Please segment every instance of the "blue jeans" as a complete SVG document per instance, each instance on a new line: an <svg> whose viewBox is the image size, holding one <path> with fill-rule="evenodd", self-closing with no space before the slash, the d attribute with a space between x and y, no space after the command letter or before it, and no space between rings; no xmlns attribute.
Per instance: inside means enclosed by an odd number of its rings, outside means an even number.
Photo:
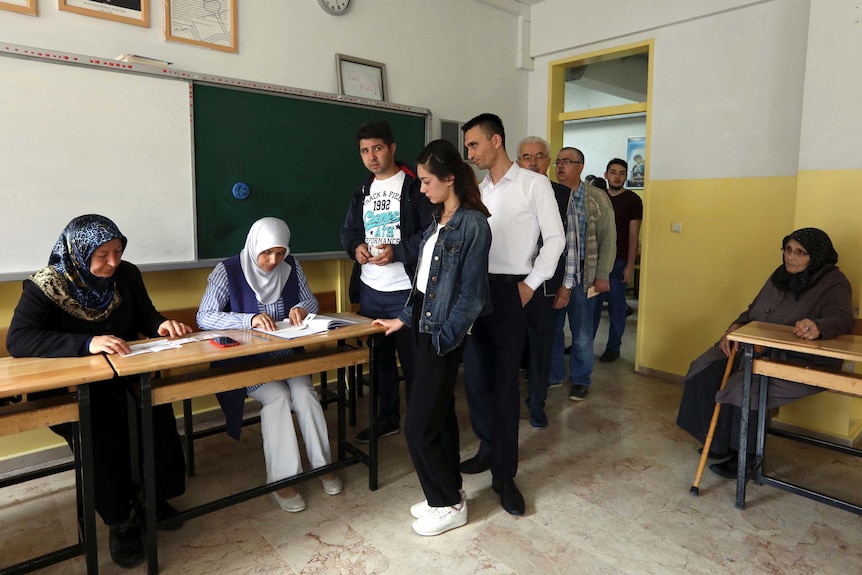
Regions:
<svg viewBox="0 0 862 575"><path fill-rule="evenodd" d="M606 349L619 352L621 347L621 339L625 330L627 305L625 296L627 285L623 280L623 271L626 265L626 260L616 260L609 277L610 293L601 293L596 296L593 327L593 339L595 337L600 321L604 301L608 300L608 311L610 322L609 332Z"/></svg>
<svg viewBox="0 0 862 575"><path fill-rule="evenodd" d="M577 285L572 288L569 304L559 315L554 343L552 349L550 382L560 382L566 379L564 360L564 351L565 343L564 330L565 318L568 317L572 335L572 345L569 368L571 384L589 386L594 363L593 348L593 320L596 298L588 298L581 285Z"/></svg>

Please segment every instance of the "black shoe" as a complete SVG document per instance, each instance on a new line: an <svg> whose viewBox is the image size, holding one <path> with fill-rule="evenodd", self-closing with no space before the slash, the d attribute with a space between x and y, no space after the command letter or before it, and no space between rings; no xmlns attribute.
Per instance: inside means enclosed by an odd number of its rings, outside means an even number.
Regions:
<svg viewBox="0 0 862 575"><path fill-rule="evenodd" d="M111 558L115 563L124 568L132 568L144 562L145 557L140 528L134 515L132 513L129 518L120 524L111 525L109 533L109 546Z"/></svg>
<svg viewBox="0 0 862 575"><path fill-rule="evenodd" d="M501 479L492 478L492 489L500 495L501 507L511 515L523 515L525 511L525 503L523 497L512 478Z"/></svg>
<svg viewBox="0 0 862 575"><path fill-rule="evenodd" d="M159 500L156 504L156 509L157 529L164 531L175 531L181 528L184 523L183 521L175 518L180 512L165 500Z"/></svg>
<svg viewBox="0 0 862 575"><path fill-rule="evenodd" d="M572 385L570 389L569 399L573 401L583 401L587 398L589 391L589 387L584 385Z"/></svg>
<svg viewBox="0 0 862 575"><path fill-rule="evenodd" d="M606 349L604 353L600 356L599 361L603 363L610 363L616 361L619 357L620 353L619 350Z"/></svg>
<svg viewBox="0 0 862 575"><path fill-rule="evenodd" d="M548 428L548 419L543 409L541 408L538 408L531 410L530 419L530 425L533 429L542 430Z"/></svg>
<svg viewBox="0 0 862 575"><path fill-rule="evenodd" d="M625 317L629 317L634 314L634 310L631 306L627 306Z"/></svg>
<svg viewBox="0 0 862 575"><path fill-rule="evenodd" d="M398 424L388 424L381 421L377 425L377 434L378 440L384 437L394 435L400 433L400 428ZM367 428L357 433L355 437L355 442L361 444L368 444L370 440L370 428Z"/></svg>
<svg viewBox="0 0 862 575"><path fill-rule="evenodd" d="M723 462L712 464L709 467L711 471L722 477L730 479L737 479L738 473L738 455L733 455L732 457ZM747 458L746 467L747 468L746 475L750 473L754 466L754 455L750 454Z"/></svg>
<svg viewBox="0 0 862 575"><path fill-rule="evenodd" d="M570 346L566 346L564 349L564 355L570 355L572 347L570 344Z"/></svg>
<svg viewBox="0 0 862 575"><path fill-rule="evenodd" d="M490 469L491 462L490 459L477 453L477 455L460 463L460 472L467 474L476 474L481 473Z"/></svg>

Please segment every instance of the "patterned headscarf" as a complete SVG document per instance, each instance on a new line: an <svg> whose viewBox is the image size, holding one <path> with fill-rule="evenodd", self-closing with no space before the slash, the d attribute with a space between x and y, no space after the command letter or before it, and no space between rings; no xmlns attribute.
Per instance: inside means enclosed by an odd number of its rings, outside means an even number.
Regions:
<svg viewBox="0 0 862 575"><path fill-rule="evenodd" d="M807 251L810 257L809 265L803 271L793 274L787 271L783 263L772 275L773 284L780 290L792 292L797 296L814 285L828 272L835 268L838 261L838 255L828 235L820 229L814 228L805 228L794 231L783 239L782 248L786 247L789 240L795 240Z"/></svg>
<svg viewBox="0 0 862 575"><path fill-rule="evenodd" d="M93 275L90 271L91 258L96 249L107 242L116 239L121 239L123 250L126 246L127 239L110 219L100 215L88 214L73 219L62 232L53 249L47 266L29 278L50 298L67 312L78 318L93 321L103 321L120 303L119 295L115 289L115 277L103 278Z"/></svg>
<svg viewBox="0 0 862 575"><path fill-rule="evenodd" d="M272 217L265 217L255 222L251 227L248 233L244 249L240 253L240 263L246 280L256 295L258 301L264 304L271 304L278 300L291 273L292 267L283 261L271 272L264 271L257 265L257 259L260 253L276 247L285 248L289 254L290 229L283 220Z"/></svg>

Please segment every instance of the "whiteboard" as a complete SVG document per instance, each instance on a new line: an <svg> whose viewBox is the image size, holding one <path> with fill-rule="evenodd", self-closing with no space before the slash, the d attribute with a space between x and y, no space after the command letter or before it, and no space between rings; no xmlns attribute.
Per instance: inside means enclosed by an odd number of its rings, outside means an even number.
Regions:
<svg viewBox="0 0 862 575"><path fill-rule="evenodd" d="M123 258L137 264L185 262L195 260L194 197L189 82L33 60L0 56L0 242L0 274L28 273L45 266L53 246L65 225L78 214L97 213L112 218L129 241Z"/></svg>

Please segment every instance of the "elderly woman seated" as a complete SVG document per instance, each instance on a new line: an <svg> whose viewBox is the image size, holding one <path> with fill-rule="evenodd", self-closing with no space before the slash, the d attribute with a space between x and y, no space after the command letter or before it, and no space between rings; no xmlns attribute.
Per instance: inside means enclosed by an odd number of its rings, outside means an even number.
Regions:
<svg viewBox="0 0 862 575"><path fill-rule="evenodd" d="M803 228L785 237L782 243L783 264L774 271L747 310L732 322L718 343L693 362L685 379L685 386L677 420L677 424L701 442L705 442L715 403L725 404L721 411L710 448L712 457L730 456L728 460L709 466L712 471L724 477L735 478L737 473L737 457L743 373L736 365L723 391L719 390L728 356L734 344L727 339L727 334L751 321L757 321L794 326L794 335L805 340L828 339L850 332L854 326L850 284L845 276L837 267L838 255L826 233L816 228ZM767 409L773 409L817 392L822 389L771 377L769 381ZM785 351L780 358L799 364L828 369L840 369L842 361ZM751 405L756 409L758 384L755 378ZM752 439L755 428L751 425Z"/></svg>

